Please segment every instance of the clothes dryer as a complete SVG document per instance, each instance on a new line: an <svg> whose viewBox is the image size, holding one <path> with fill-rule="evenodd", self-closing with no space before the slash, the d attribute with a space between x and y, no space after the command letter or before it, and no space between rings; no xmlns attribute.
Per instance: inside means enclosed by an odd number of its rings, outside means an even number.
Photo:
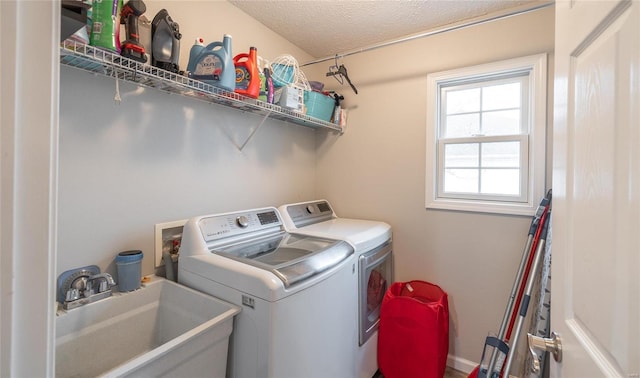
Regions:
<svg viewBox="0 0 640 378"><path fill-rule="evenodd" d="M352 378L355 374L353 363L356 354L351 345L357 342L355 313L353 302L357 300L355 278L355 257L353 247L345 241L285 232L280 215L275 207L196 217L188 221L184 227L179 260L178 280L183 284L240 306L242 310L236 317L230 343L229 376L237 378L264 378L335 377Z"/></svg>
<svg viewBox="0 0 640 378"><path fill-rule="evenodd" d="M355 366L357 378L370 378L377 372L377 332L379 321L380 308L384 294L388 286L393 282L392 233L390 225L379 221L339 218L329 203L326 199L285 205L279 207L286 230L311 236L326 237L344 240L351 244L355 250L358 268L357 286L358 340L353 346L356 352Z"/></svg>

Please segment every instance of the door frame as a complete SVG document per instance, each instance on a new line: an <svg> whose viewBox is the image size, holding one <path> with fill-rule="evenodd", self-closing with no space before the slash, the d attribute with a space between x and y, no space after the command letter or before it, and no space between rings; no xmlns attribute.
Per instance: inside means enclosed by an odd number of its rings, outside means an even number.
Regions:
<svg viewBox="0 0 640 378"><path fill-rule="evenodd" d="M57 219L59 76L60 1L34 1L0 0L0 35L3 53L0 59L0 77L2 96L0 112L0 152L2 156L0 168L1 183L0 190L0 314L0 376L54 376L55 328L55 290Z"/></svg>

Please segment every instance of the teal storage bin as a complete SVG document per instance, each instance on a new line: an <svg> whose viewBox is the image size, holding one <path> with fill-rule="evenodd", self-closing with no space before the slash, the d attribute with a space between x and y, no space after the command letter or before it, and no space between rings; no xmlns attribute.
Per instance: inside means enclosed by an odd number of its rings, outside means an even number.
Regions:
<svg viewBox="0 0 640 378"><path fill-rule="evenodd" d="M304 91L304 101L306 108L306 115L315 118L325 121L329 122L333 114L335 105L335 101L333 97L325 95L321 93L313 91Z"/></svg>
<svg viewBox="0 0 640 378"><path fill-rule="evenodd" d="M274 86L281 87L289 85L294 83L295 79L295 73L294 66L276 63L273 63L271 66L272 71L271 74Z"/></svg>

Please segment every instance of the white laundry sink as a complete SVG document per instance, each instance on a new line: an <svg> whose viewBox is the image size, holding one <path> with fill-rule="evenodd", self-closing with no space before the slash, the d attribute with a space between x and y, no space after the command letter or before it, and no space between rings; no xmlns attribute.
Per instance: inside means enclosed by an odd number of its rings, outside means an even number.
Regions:
<svg viewBox="0 0 640 378"><path fill-rule="evenodd" d="M111 297L64 312L59 312L56 321L56 377L77 377L164 376L189 377L206 375L221 378L225 376L229 338L233 328L233 318L241 309L236 306L162 278L155 278L140 289L129 293L115 293Z"/></svg>

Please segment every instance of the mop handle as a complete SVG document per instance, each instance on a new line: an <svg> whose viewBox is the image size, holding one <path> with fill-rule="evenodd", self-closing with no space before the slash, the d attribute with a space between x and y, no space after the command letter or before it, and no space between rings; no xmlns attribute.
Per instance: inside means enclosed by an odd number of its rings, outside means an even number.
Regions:
<svg viewBox="0 0 640 378"><path fill-rule="evenodd" d="M513 340L510 346L504 371L504 376L508 377L517 347L519 337L525 318L527 314L531 296L535 280L535 272L538 270L544 250L547 234L549 222L547 221L549 213L548 211L547 216L543 221L544 222L540 238L540 241L537 247L534 259L532 271L534 274L531 274L528 279L522 303L520 308L519 315Z"/></svg>
<svg viewBox="0 0 640 378"><path fill-rule="evenodd" d="M518 270L514 284L503 319L497 338L500 340L505 340L506 327L509 323L510 316L513 310L517 291L520 285L519 283L524 271L526 263L529 260L530 250L533 243L535 228L533 232L530 232L523 253L523 257ZM495 349L492 351L490 360L487 371L489 375L487 376L491 378L491 373L495 368L498 356ZM535 218L532 226L536 220Z"/></svg>
<svg viewBox="0 0 640 378"><path fill-rule="evenodd" d="M540 227L537 228L532 244L530 253L528 256L528 261L521 277L519 277L519 283L518 292L516 296L515 304L511 309L516 308L516 311L511 311L508 326L505 331L505 334L502 339L508 342L511 338L513 326L517 318L517 309L519 308L525 286L528 279L535 254L541 235L542 230L548 214L548 204L545 208L540 221Z"/></svg>
<svg viewBox="0 0 640 378"><path fill-rule="evenodd" d="M530 258L532 246L534 246L535 234L537 233L539 224L546 213L549 201L545 197L541 202L536 213L529 230L528 238L519 267L514 282L508 303L498 335L501 340L504 340L507 332L507 326L514 307L514 304L521 294L519 289L522 287L522 283L523 277L530 266ZM516 307L519 304L515 304Z"/></svg>
<svg viewBox="0 0 640 378"><path fill-rule="evenodd" d="M507 308L505 312L498 336L500 339L504 340L507 332L507 325L512 326L513 321L509 322L510 315L512 314L514 303L521 294L520 290L522 285L523 276L531 264L531 258L530 258L532 247L535 249L534 240L537 242L536 238L539 237L539 226L548 209L550 202L550 192L548 192L546 196L540 202L530 226L527 243L523 252L523 256L517 273L515 279L510 296Z"/></svg>
<svg viewBox="0 0 640 378"><path fill-rule="evenodd" d="M536 216L539 216L539 227L537 227L531 248L532 251L536 250L540 239L542 230L548 216L550 209L552 197L552 190L549 189L537 209ZM533 251L528 257L528 262L522 277L519 277L520 286L516 298L515 308L518 309L522 298L524 287L524 283L527 281L529 273L531 269L532 261L534 256ZM508 325L503 336L503 340L507 342L511 339L511 335L515 321L517 317L517 311L512 311ZM506 319L502 320L506 322Z"/></svg>
<svg viewBox="0 0 640 378"><path fill-rule="evenodd" d="M512 291L511 291L508 303L498 335L498 338L502 340L505 336L509 318L511 313L512 313L518 289L520 285L519 283L524 273L527 261L529 260L530 251L533 243L534 235L530 233L527 240L523 253L523 257L517 272Z"/></svg>
<svg viewBox="0 0 640 378"><path fill-rule="evenodd" d="M533 252L535 250L541 230L539 226L544 220L547 213L550 200L550 192L546 197L542 199L531 222L527 241L523 252L522 257L514 282L507 306L503 318L497 338L508 343L510 337L512 328L515 321L515 315L514 308L519 306L524 285L523 281L527 279L528 271L531 267ZM497 353L493 349L488 368L488 372L494 371L497 361Z"/></svg>

